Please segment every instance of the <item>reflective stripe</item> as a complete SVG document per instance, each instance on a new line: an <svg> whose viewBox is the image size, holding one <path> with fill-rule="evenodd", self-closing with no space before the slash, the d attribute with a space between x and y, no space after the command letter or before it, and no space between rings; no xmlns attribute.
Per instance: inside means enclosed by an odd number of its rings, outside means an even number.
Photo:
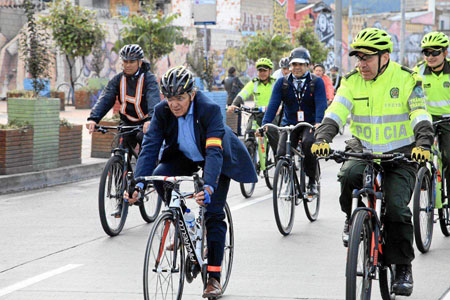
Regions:
<svg viewBox="0 0 450 300"><path fill-rule="evenodd" d="M369 142L362 140L360 140L362 144L365 148L373 151L374 152L385 153L411 144L415 141L414 137L408 137L410 138L406 138L399 140L393 141L389 143L383 144L373 144Z"/></svg>
<svg viewBox="0 0 450 300"><path fill-rule="evenodd" d="M132 97L126 94L127 89L126 78L123 74L120 83L120 91L121 107L120 112L125 116L131 121L136 122L143 120L148 115L144 115L144 114L140 106L142 99L142 95L144 79L144 74L141 74L138 79L138 81L136 86L136 90L135 97ZM136 114L137 114L138 118L128 115L126 112L127 103L131 103L134 105Z"/></svg>
<svg viewBox="0 0 450 300"><path fill-rule="evenodd" d="M245 97L245 100L249 95L249 94L246 90L242 90L238 95L242 95L240 94L245 93L245 96L244 97L240 96L243 98Z"/></svg>
<svg viewBox="0 0 450 300"><path fill-rule="evenodd" d="M426 104L432 107L439 107L450 106L450 100L442 100L440 101L426 101Z"/></svg>
<svg viewBox="0 0 450 300"><path fill-rule="evenodd" d="M337 95L334 98L333 102L337 102L343 104L350 112L352 109L353 105L349 100L344 97Z"/></svg>
<svg viewBox="0 0 450 300"><path fill-rule="evenodd" d="M258 86L259 81L255 81L254 83L254 87L253 92L254 103L257 104L257 97L256 97Z"/></svg>
<svg viewBox="0 0 450 300"><path fill-rule="evenodd" d="M142 95L144 78L144 74L140 74L142 75L139 77L138 83L136 89L135 104L135 108L138 116L140 120L144 119L144 115L141 109L140 104L142 100Z"/></svg>
<svg viewBox="0 0 450 300"><path fill-rule="evenodd" d="M352 118L353 121L358 123L373 124L381 124L395 122L402 122L407 121L409 120L409 116L408 112L403 114L392 115L376 116L369 116L353 115Z"/></svg>
<svg viewBox="0 0 450 300"><path fill-rule="evenodd" d="M220 138L212 137L213 138L209 138L206 140L206 144L205 148L212 147L214 146L222 148L222 140Z"/></svg>
<svg viewBox="0 0 450 300"><path fill-rule="evenodd" d="M221 266L212 266L208 265L207 267L207 271L210 272L221 272Z"/></svg>
<svg viewBox="0 0 450 300"><path fill-rule="evenodd" d="M429 121L431 126L432 119L431 121L431 119L428 115L422 114L423 115L419 115L412 120L411 121L411 127L414 129L417 124L422 121Z"/></svg>
<svg viewBox="0 0 450 300"><path fill-rule="evenodd" d="M325 118L329 118L335 121L339 126L341 128L343 125L341 118L335 113L331 112L327 112L324 117Z"/></svg>

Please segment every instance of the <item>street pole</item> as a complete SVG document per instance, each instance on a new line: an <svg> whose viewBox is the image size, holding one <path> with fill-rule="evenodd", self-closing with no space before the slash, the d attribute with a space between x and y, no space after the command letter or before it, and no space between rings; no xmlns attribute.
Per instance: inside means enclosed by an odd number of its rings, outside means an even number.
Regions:
<svg viewBox="0 0 450 300"><path fill-rule="evenodd" d="M336 6L334 22L335 22L335 43L334 47L335 59L335 63L341 71L342 67L342 58L341 60L342 54L342 0L336 0Z"/></svg>
<svg viewBox="0 0 450 300"><path fill-rule="evenodd" d="M205 23L204 26L204 51L205 67L205 76L207 73L208 66L207 49L207 27Z"/></svg>
<svg viewBox="0 0 450 300"><path fill-rule="evenodd" d="M349 0L348 17L348 52L349 54L351 50L351 46L350 45L352 41L352 0ZM349 72L352 68L351 63L351 59L349 55L347 59L348 62L347 67L347 72Z"/></svg>
<svg viewBox="0 0 450 300"><path fill-rule="evenodd" d="M401 0L401 22L400 41L400 48L399 63L403 65L404 61L405 51L405 13L406 5L405 0Z"/></svg>

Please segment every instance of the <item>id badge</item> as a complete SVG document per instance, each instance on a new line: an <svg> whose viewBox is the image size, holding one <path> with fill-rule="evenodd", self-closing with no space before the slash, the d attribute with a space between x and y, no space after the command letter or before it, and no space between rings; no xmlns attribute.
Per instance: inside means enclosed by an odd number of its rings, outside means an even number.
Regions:
<svg viewBox="0 0 450 300"><path fill-rule="evenodd" d="M304 112L302 111L298 111L297 114L297 121L300 122L304 121Z"/></svg>

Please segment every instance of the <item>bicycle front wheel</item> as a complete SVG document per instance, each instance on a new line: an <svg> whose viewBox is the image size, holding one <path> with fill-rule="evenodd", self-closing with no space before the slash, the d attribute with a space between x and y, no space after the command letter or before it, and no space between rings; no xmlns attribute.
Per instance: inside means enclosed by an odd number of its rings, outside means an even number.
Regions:
<svg viewBox="0 0 450 300"><path fill-rule="evenodd" d="M231 273L234 255L234 230L231 212L227 203L225 203L224 211L225 211L225 221L227 225L227 230L225 242L224 254L222 262L221 271L221 275L222 293L224 293L229 281Z"/></svg>
<svg viewBox="0 0 450 300"><path fill-rule="evenodd" d="M441 192L443 204L442 208L438 209L439 218L441 230L443 234L447 237L450 236L450 210L446 186L447 184L444 172L440 175L442 175L442 182L441 180L442 188L442 194ZM447 199L444 199L444 195L446 195Z"/></svg>
<svg viewBox="0 0 450 300"><path fill-rule="evenodd" d="M149 186L146 191L145 194L142 205L139 206L140 213L143 219L148 223L154 222L159 213L161 208L162 200L158 195L156 191L153 186Z"/></svg>
<svg viewBox="0 0 450 300"><path fill-rule="evenodd" d="M303 202L306 215L308 219L312 222L316 220L317 220L319 212L320 206L320 197L321 193L320 184L320 167L319 162L317 162L316 169L316 183L317 193L313 195L307 195L306 200L305 198Z"/></svg>
<svg viewBox="0 0 450 300"><path fill-rule="evenodd" d="M150 233L146 249L143 274L143 282L144 300L150 300L181 299L184 285L184 280L185 252L181 237L177 237L178 247L174 247L175 235L177 233L175 221L171 212L164 212L156 221ZM175 253L174 248L178 248ZM173 260L176 255L176 261Z"/></svg>
<svg viewBox="0 0 450 300"><path fill-rule="evenodd" d="M373 229L372 230L371 221L368 211L362 210L356 214L352 223L348 253L347 254L346 277L346 300L366 299L370 299L371 295L372 281L371 273L370 271L372 266L370 262L371 245Z"/></svg>
<svg viewBox="0 0 450 300"><path fill-rule="evenodd" d="M269 144L268 146L267 144L266 155L266 159L265 166L266 168L263 173L267 187L271 190L273 189L273 182L275 171L276 166L275 163L275 156L272 149Z"/></svg>
<svg viewBox="0 0 450 300"><path fill-rule="evenodd" d="M393 293L391 288L393 280L395 277L395 265L391 265L387 266L384 266L379 268L379 284L381 295L383 300L391 300L395 299L395 294Z"/></svg>
<svg viewBox="0 0 450 300"><path fill-rule="evenodd" d="M249 153L252 160L253 165L254 165L257 172L258 174L257 160L257 156L256 152L257 150L253 142L251 141L247 141L246 140L245 145ZM240 187L242 195L246 198L247 198L251 197L254 191L256 183L240 183Z"/></svg>
<svg viewBox="0 0 450 300"><path fill-rule="evenodd" d="M99 203L99 213L101 224L105 232L106 233L111 236L116 236L122 231L127 217L128 209L128 202L124 202L123 195L125 185L123 173L123 162L121 158L117 156L112 156L106 164L100 179L98 203Z"/></svg>
<svg viewBox="0 0 450 300"><path fill-rule="evenodd" d="M294 223L295 195L294 181L291 175L288 163L284 160L280 159L277 164L274 177L273 186L273 199L274 213L277 226L281 234L288 235L291 231Z"/></svg>
<svg viewBox="0 0 450 300"><path fill-rule="evenodd" d="M427 167L421 167L418 173L413 195L413 211L414 233L416 245L419 251L423 253L428 252L432 241L434 210L432 196L432 188L431 179Z"/></svg>

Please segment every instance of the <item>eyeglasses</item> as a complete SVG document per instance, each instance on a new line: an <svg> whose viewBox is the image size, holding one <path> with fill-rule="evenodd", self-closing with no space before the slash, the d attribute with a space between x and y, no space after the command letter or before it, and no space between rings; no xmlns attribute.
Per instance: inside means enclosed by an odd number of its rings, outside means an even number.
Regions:
<svg viewBox="0 0 450 300"><path fill-rule="evenodd" d="M371 58L375 55L366 55L358 56L360 55L355 55L356 58L359 62L364 61L370 60L370 58Z"/></svg>
<svg viewBox="0 0 450 300"><path fill-rule="evenodd" d="M441 54L442 50L423 50L422 52L425 57L429 57L431 55L434 57L439 56Z"/></svg>
<svg viewBox="0 0 450 300"><path fill-rule="evenodd" d="M260 72L264 72L270 70L268 69L262 68L258 68L257 71Z"/></svg>

